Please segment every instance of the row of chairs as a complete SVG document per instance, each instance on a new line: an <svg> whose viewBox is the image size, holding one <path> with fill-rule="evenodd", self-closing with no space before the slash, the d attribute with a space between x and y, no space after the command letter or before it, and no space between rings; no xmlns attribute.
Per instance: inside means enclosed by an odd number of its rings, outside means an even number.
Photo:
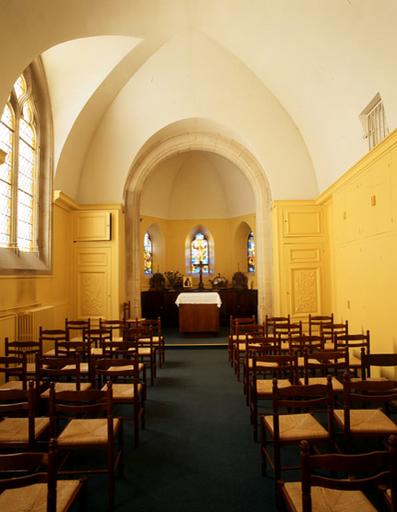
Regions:
<svg viewBox="0 0 397 512"><path fill-rule="evenodd" d="M36 449L45 447L48 438L55 439L58 447L60 461L57 472L61 475L74 475L84 473L106 473L108 490L109 508L113 508L115 487L115 473L118 468L121 473L123 466L123 427L122 418L114 417L112 382L108 382L104 390L81 390L57 391L55 383L50 383L46 415L36 415L37 403L35 399L34 384L31 380L27 390L0 390L0 413L2 417L0 424L0 449L2 453ZM79 455L78 459L84 461L83 453L87 450L95 454L95 460L102 453L101 461L93 467L83 468L69 457L72 453Z"/></svg>

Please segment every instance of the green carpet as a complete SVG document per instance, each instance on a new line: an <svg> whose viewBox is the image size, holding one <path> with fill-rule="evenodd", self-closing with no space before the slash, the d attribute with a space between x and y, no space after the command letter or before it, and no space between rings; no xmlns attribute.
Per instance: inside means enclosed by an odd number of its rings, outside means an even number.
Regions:
<svg viewBox="0 0 397 512"><path fill-rule="evenodd" d="M227 350L166 350L166 366L160 370L156 386L148 388L147 415L147 428L142 434L140 447L134 450L131 446L132 426L126 425L125 477L117 480L116 510L130 510L136 512L227 512L261 512L274 510L273 480L261 477L259 447L252 439L252 433L242 393L242 385L237 383L233 372L227 362ZM87 510L106 510L106 491L104 479L97 477L89 481Z"/></svg>

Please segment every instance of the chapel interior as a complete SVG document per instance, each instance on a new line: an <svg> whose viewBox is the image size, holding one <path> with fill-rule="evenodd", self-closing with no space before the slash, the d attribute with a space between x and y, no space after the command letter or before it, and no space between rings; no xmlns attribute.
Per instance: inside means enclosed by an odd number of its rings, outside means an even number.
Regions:
<svg viewBox="0 0 397 512"><path fill-rule="evenodd" d="M264 331L268 317L282 317L306 332L312 316L325 316L355 335L370 332L371 354L397 355L395 308L397 301L397 66L396 1L348 0L75 0L0 1L0 356L4 357L8 340L38 340L40 329L64 329L66 319L91 322L89 330L107 320L124 321L122 343L130 319L139 329L149 317L163 327L168 340L158 334L158 346L143 363L148 369L149 417L165 420L169 432L177 431L186 446L196 445L203 458L213 456L200 427L213 419L209 439L230 435L227 414L234 415L234 401L252 416L232 426L249 430L242 442L229 441L240 452L232 465L222 451L221 443L216 445L219 480L230 469L230 486L223 492L208 468L204 470L202 500L218 495L226 510L257 510L248 504L261 488L260 502L274 506L279 496L271 483L263 487L260 472L248 459L258 455L258 420L265 429L256 404L255 358L249 367L247 326L242 350L233 317L250 317ZM159 508L142 506L142 510L162 510L162 497L180 505L179 487L192 468L181 464L177 476L165 464L174 455L175 445L154 439L152 425L143 435L144 387L137 368L142 369L137 343L134 350L134 427L128 442L150 452L139 463L152 464L174 492L159 488ZM173 335L181 341L179 295L194 296L215 291L216 328L207 339L215 345L224 336L223 352L187 351L165 351ZM108 484L109 510L115 502L137 505L139 497L118 481ZM227 371L234 378L224 386L231 405L224 415L220 388L207 389L207 371L225 384ZM256 473L244 489L244 507L237 504L239 468ZM106 489L97 486L88 508L104 507ZM395 363L372 375L397 379ZM189 397L201 388L208 411ZM236 375L247 397L233 395ZM198 509L199 503L188 510L224 510L210 503ZM187 414L166 415L164 404ZM135 457L127 459L127 471L134 471ZM36 356L36 387L42 386ZM185 389L176 376L178 369L184 377ZM162 371L169 389L160 387ZM151 455L163 452L161 464Z"/></svg>

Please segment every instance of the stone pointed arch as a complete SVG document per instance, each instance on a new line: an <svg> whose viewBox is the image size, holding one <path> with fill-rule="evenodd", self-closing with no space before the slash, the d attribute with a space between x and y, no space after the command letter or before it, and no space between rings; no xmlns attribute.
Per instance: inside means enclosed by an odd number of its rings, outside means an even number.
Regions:
<svg viewBox="0 0 397 512"><path fill-rule="evenodd" d="M242 145L234 140L224 137L218 133L198 132L191 132L177 135L161 140L154 146L149 147L148 151L138 154L130 169L124 192L126 227L126 289L127 295L131 300L132 316L140 316L140 300L141 280L139 232L141 195L145 181L155 167L162 161L169 158L178 153L192 151L203 151L212 152L224 157L236 165L244 174L248 180L253 190L256 204L256 236L258 303L258 319L263 319L265 314L272 311L272 254L271 191L264 171L254 156Z"/></svg>

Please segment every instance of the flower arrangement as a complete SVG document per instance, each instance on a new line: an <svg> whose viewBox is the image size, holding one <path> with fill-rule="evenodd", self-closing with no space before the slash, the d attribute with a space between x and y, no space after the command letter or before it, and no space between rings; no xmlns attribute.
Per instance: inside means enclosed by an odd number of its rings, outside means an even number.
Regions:
<svg viewBox="0 0 397 512"><path fill-rule="evenodd" d="M214 277L214 279L210 280L209 281L214 289L219 289L226 288L228 283L228 281L225 277L220 275L220 273L218 273L217 276Z"/></svg>
<svg viewBox="0 0 397 512"><path fill-rule="evenodd" d="M182 288L183 286L183 278L182 274L178 271L168 271L164 273L167 279L170 288L173 289Z"/></svg>

